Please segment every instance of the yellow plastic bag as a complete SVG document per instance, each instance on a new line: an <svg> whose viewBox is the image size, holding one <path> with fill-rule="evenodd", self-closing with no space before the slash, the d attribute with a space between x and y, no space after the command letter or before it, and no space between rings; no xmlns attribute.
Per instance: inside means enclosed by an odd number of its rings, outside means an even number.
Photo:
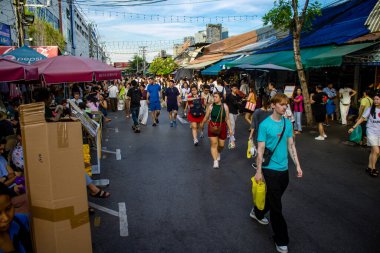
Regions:
<svg viewBox="0 0 380 253"><path fill-rule="evenodd" d="M252 184L252 188L253 202L256 207L260 210L263 210L265 206L266 188L265 182L264 181L260 181L257 183L254 177L251 178Z"/></svg>
<svg viewBox="0 0 380 253"><path fill-rule="evenodd" d="M252 155L250 151L252 147L253 143L251 140L248 140L247 154L247 158L249 159L252 158Z"/></svg>

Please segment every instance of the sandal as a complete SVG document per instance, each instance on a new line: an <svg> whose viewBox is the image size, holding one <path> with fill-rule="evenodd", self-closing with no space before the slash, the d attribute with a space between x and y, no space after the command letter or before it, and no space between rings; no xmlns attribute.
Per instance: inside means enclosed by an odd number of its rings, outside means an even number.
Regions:
<svg viewBox="0 0 380 253"><path fill-rule="evenodd" d="M110 193L103 190L99 190L96 194L91 194L92 197L99 198L107 198L111 195Z"/></svg>
<svg viewBox="0 0 380 253"><path fill-rule="evenodd" d="M379 171L375 169L371 169L369 172L369 175L372 177L378 177L379 173Z"/></svg>

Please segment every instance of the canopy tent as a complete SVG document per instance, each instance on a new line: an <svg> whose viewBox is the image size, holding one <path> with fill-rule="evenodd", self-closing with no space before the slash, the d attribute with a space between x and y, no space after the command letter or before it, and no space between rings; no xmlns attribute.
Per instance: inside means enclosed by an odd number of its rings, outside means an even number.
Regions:
<svg viewBox="0 0 380 253"><path fill-rule="evenodd" d="M236 57L228 59L227 59L217 62L213 65L201 71L201 74L204 75L217 76L220 71L224 69L225 69L225 64L230 62L236 59Z"/></svg>
<svg viewBox="0 0 380 253"><path fill-rule="evenodd" d="M27 46L23 46L7 53L2 55L2 57L8 59L27 64L31 64L37 61L48 58L33 49Z"/></svg>
<svg viewBox="0 0 380 253"><path fill-rule="evenodd" d="M188 79L192 77L194 73L194 70L193 69L189 69L179 68L181 69L177 69L175 75L174 79L178 81L179 80L183 78L188 78Z"/></svg>
<svg viewBox="0 0 380 253"><path fill-rule="evenodd" d="M245 64L241 64L243 65L238 65L234 67L243 69L252 70L270 70L287 71L293 71L295 70L291 69L280 66L273 64L267 64L257 65Z"/></svg>
<svg viewBox="0 0 380 253"><path fill-rule="evenodd" d="M24 81L37 80L39 79L38 72L38 68L10 60L2 58L0 58L0 82L5 82Z"/></svg>
<svg viewBox="0 0 380 253"><path fill-rule="evenodd" d="M333 45L309 48L301 49L301 56L304 69L310 68L331 67L342 66L344 56L351 53L373 45L375 43L360 43L362 44L349 45L337 46ZM256 65L269 64L273 64L287 68L295 70L294 54L293 50L286 50L288 51L283 51L260 54L256 54L245 57L231 62L226 64L229 67L233 67L244 64Z"/></svg>
<svg viewBox="0 0 380 253"><path fill-rule="evenodd" d="M39 61L32 65L38 67L39 72L43 79L47 84L52 84L70 82L87 82L118 79L121 79L121 71L113 67L99 61L88 58L83 57L71 56L59 56L50 58Z"/></svg>

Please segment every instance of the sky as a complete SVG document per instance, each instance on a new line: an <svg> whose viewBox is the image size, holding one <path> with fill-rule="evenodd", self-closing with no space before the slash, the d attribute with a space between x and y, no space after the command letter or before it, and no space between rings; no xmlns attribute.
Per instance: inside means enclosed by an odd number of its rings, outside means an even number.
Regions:
<svg viewBox="0 0 380 253"><path fill-rule="evenodd" d="M205 30L206 24L211 23L222 23L223 27L228 29L230 37L262 27L262 16L272 8L274 0L149 0L157 3L148 4L141 6L119 6L105 7L104 4L115 2L124 2L125 5L131 5L127 2L139 3L144 2L138 0L110 1L93 0L81 2L81 0L77 0L87 20L96 24L100 37L100 41L106 42L106 49L111 59L111 62L124 62L130 60L139 50L139 46L147 46L147 52L146 57L149 62L158 54L159 49L164 49L169 54L173 54L173 44L182 42L185 36L193 36L197 31ZM319 0L324 4L333 0ZM196 18L192 18L191 23L189 17L199 17L197 23ZM93 6L100 2L102 6ZM226 19L229 15L231 20ZM248 21L244 16L248 16ZM224 17L222 22L220 17Z"/></svg>

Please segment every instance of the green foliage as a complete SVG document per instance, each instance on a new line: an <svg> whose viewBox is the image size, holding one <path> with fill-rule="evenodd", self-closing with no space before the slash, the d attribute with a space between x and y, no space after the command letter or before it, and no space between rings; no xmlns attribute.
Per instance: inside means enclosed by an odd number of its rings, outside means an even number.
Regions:
<svg viewBox="0 0 380 253"><path fill-rule="evenodd" d="M28 36L32 38L33 38L32 45L45 46L58 46L61 51L64 52L66 43L64 38L62 34L57 30L49 23L36 17L35 18L33 25L29 26L28 31Z"/></svg>
<svg viewBox="0 0 380 253"><path fill-rule="evenodd" d="M275 29L283 31L292 30L295 28L296 21L295 20L294 12L291 0L274 0L274 7L266 13L262 19L265 25L271 24ZM302 20L302 13L298 14L301 22L304 22L302 26L306 29L310 29L313 19L317 16L321 15L321 5L318 1L314 1L308 5L305 14L305 21ZM295 0L298 11L300 9L299 2Z"/></svg>
<svg viewBox="0 0 380 253"><path fill-rule="evenodd" d="M150 63L149 72L150 72L156 75L167 75L172 73L178 66L173 59L174 58L168 57L166 58L155 58L151 64Z"/></svg>

